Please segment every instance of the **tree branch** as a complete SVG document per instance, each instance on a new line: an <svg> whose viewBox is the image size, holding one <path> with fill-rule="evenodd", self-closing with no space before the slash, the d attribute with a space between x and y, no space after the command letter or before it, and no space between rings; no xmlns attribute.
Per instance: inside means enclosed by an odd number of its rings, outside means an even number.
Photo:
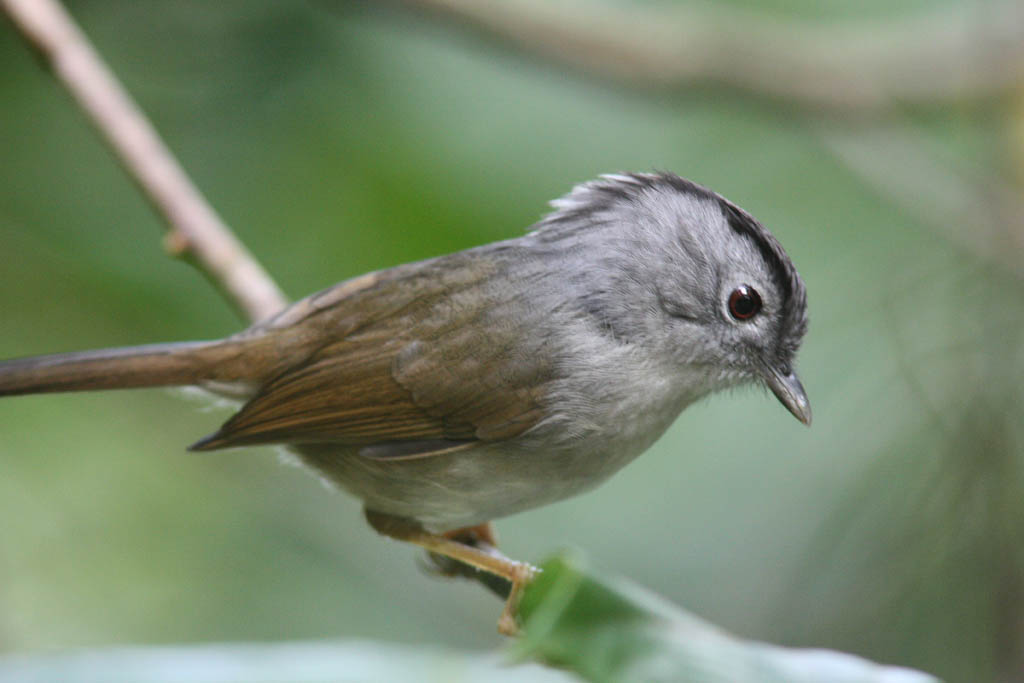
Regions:
<svg viewBox="0 0 1024 683"><path fill-rule="evenodd" d="M214 282L226 297L252 321L261 320L286 306L286 299L274 282L208 204L163 143L154 129L57 0L0 0L0 4L26 39L44 58L60 82L67 88L114 151L124 166L168 224L165 247L174 255L187 258Z"/></svg>
<svg viewBox="0 0 1024 683"><path fill-rule="evenodd" d="M720 84L810 108L866 113L884 111L905 103L923 104L1002 95L1024 84L1024 23L1019 5L1007 2L986 4L984 13L967 6L921 16L856 26L774 20L748 11L653 7L638 3L616 4L577 0L517 0L509 3L486 0L402 0L403 4L465 26L531 54L570 65L589 74L634 86L677 88L703 82Z"/></svg>
<svg viewBox="0 0 1024 683"><path fill-rule="evenodd" d="M57 0L0 0L0 4L32 47L41 53L56 76L71 93L168 224L165 247L172 254L189 260L215 284L254 323L283 309L287 302L275 283L208 204L160 139L155 130ZM499 595L507 591L507 582L457 562L449 568L455 573L477 581Z"/></svg>

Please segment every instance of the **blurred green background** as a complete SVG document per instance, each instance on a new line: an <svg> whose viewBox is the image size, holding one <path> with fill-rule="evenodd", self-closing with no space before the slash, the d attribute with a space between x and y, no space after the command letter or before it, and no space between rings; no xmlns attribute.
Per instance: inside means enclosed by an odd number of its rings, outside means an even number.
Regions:
<svg viewBox="0 0 1024 683"><path fill-rule="evenodd" d="M565 546L581 547L597 567L629 577L737 634L777 643L835 648L965 681L1024 680L1023 237L1020 197L1024 110L1016 92L886 106L871 112L816 108L706 83L692 87L634 87L511 48L452 20L389 4L82 0L68 6L210 200L292 298L362 272L518 235L576 182L618 170L669 169L714 188L758 216L782 241L808 284L812 323L799 364L816 416L806 430L763 391L741 391L691 407L651 451L592 494L500 521L502 545L514 557L536 561ZM416 551L379 538L364 524L358 505L265 449L197 455L183 449L228 416L178 392L155 390L0 401L0 651L29 652L130 643L366 638L484 650L496 647L498 602L475 585L433 579L418 568ZM227 335L244 324L197 272L161 253L161 224L76 108L7 23L0 32L0 357ZM949 9L971 22L996 5L982 2L733 0L770 21L860 29Z"/></svg>

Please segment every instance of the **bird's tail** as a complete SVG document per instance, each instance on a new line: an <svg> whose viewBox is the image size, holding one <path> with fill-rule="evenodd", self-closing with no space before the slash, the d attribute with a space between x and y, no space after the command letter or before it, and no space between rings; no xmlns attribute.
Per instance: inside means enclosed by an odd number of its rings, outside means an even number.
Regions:
<svg viewBox="0 0 1024 683"><path fill-rule="evenodd" d="M245 350L245 342L225 340L209 342L193 342L158 344L46 355L0 361L0 396L7 396L38 393L148 387L191 385L213 380L234 381L245 380L245 363L239 361Z"/></svg>

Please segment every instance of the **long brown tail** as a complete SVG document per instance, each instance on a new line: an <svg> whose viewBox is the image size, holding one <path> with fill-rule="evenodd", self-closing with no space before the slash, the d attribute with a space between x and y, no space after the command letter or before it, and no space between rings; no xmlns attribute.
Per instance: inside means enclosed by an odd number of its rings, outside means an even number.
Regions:
<svg viewBox="0 0 1024 683"><path fill-rule="evenodd" d="M0 362L0 396L38 393L183 385L189 385L212 379L244 379L240 377L225 377L225 365L239 368L240 343L228 341L157 344L30 357Z"/></svg>

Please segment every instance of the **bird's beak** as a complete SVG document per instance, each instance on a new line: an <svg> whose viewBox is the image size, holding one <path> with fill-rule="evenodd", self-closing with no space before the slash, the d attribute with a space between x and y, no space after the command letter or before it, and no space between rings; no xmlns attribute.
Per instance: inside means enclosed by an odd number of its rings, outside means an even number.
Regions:
<svg viewBox="0 0 1024 683"><path fill-rule="evenodd" d="M763 374L765 382L782 404L799 420L809 427L812 420L812 411L804 389L795 372L791 370L784 372L774 367L768 367Z"/></svg>

